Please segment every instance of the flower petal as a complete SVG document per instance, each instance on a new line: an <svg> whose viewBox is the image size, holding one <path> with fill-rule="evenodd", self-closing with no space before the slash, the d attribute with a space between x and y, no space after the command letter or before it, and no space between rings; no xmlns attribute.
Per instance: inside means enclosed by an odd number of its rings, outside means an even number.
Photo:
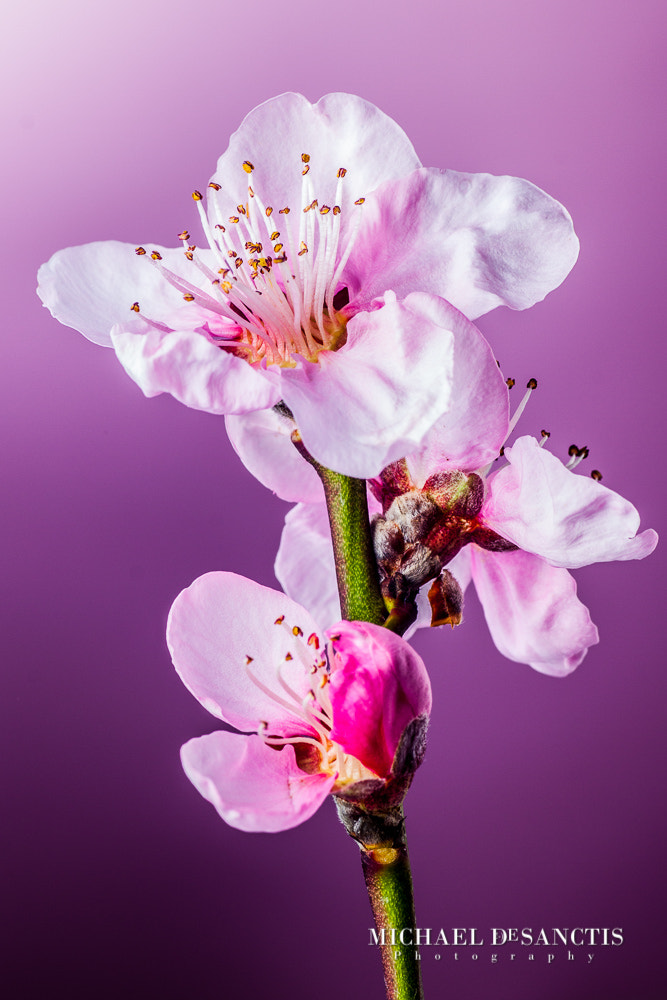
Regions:
<svg viewBox="0 0 667 1000"><path fill-rule="evenodd" d="M532 437L520 437L504 454L510 464L488 479L489 494L482 511L483 522L520 547L541 556L555 566L575 568L596 562L644 558L654 550L658 536L651 528L636 536L640 521L638 511L629 501L592 479L567 470L564 465Z"/></svg>
<svg viewBox="0 0 667 1000"><path fill-rule="evenodd" d="M416 449L435 422L448 408L453 391L454 331L471 324L445 301L416 293L399 303L391 290L373 311L357 314L347 323L348 342L336 352L321 352L317 365L306 363L297 368L280 372L283 398L293 412L306 448L321 464L351 477L366 478L377 475L387 464Z"/></svg>
<svg viewBox="0 0 667 1000"><path fill-rule="evenodd" d="M341 615L330 527L325 503L315 504L298 504L287 514L274 567L276 576L286 594L306 608L322 628L327 628L339 620Z"/></svg>
<svg viewBox="0 0 667 1000"><path fill-rule="evenodd" d="M417 288L445 297L472 320L501 304L522 310L541 300L564 280L577 259L579 245L568 213L558 202L529 182L521 179L424 168L396 181L389 182L365 201L361 227L343 277L349 288L351 300L359 299L359 308L387 288L393 288L400 297Z"/></svg>
<svg viewBox="0 0 667 1000"><path fill-rule="evenodd" d="M38 272L38 293L44 304L58 321L77 330L90 340L103 346L111 346L111 328L117 324L123 324L132 317L131 308L135 302L139 302L141 311L152 320L172 326L192 315L190 304L184 303L182 296L152 264L149 255L137 257L134 246L111 240L67 248L56 253ZM186 261L182 251L149 245L160 253L164 265L177 274L186 276L191 283L201 285L202 274Z"/></svg>
<svg viewBox="0 0 667 1000"><path fill-rule="evenodd" d="M201 333L188 329L163 331L137 320L114 327L111 332L111 340L121 364L148 398L166 392L189 407L217 414L244 412L275 405L280 395L271 383L244 361L222 350Z"/></svg>
<svg viewBox="0 0 667 1000"><path fill-rule="evenodd" d="M310 691L309 675L300 656L300 640L292 635L292 628L297 625L305 636L318 631L316 624L307 611L284 595L233 573L213 572L200 577L177 597L171 609L167 627L167 641L174 665L185 685L209 712L241 730L256 731L262 721L268 723L270 732L282 735L297 735L311 732L296 702L293 711L255 685L246 668L246 658L251 657L250 672L283 701L289 700L279 681L278 673L301 699ZM284 615L284 624L276 623Z"/></svg>
<svg viewBox="0 0 667 1000"><path fill-rule="evenodd" d="M181 748L181 760L187 776L203 797L213 804L219 814L229 825L246 832L276 832L292 828L311 817L329 794L335 779L325 774L306 774L298 768L293 747L289 744L279 751L270 748L257 736L244 736L219 731L190 741Z"/></svg>
<svg viewBox="0 0 667 1000"><path fill-rule="evenodd" d="M264 206L278 210L288 206L293 211L301 210L305 191L307 199L317 198L320 205L339 205L342 209L340 220L343 237L350 218L355 218L354 201L368 194L384 181L402 176L420 165L413 147L403 130L389 117L369 102L350 94L336 93L327 95L314 105L300 94L286 93L262 103L248 114L230 140L229 147L220 158L212 182L221 189L208 188L209 206L224 218L236 212L236 205L248 202L248 181ZM337 198L339 168L348 171ZM309 157L307 179L303 180L304 154ZM241 166L245 161L253 166L251 179Z"/></svg>
<svg viewBox="0 0 667 1000"><path fill-rule="evenodd" d="M473 580L494 642L501 653L512 660L524 663L543 673L559 677L567 675L581 663L589 647L598 642L598 633L586 607L576 597L576 581L565 569L553 567L538 557L522 551L494 553L470 544Z"/></svg>
<svg viewBox="0 0 667 1000"><path fill-rule="evenodd" d="M382 627L362 622L340 622L327 632L333 643L334 655L331 667L330 695L333 709L333 726L330 738L382 778L388 775L402 734L406 726L417 717L431 714L431 688L424 662L403 638Z"/></svg>
<svg viewBox="0 0 667 1000"><path fill-rule="evenodd" d="M432 473L452 470L471 471L481 467L496 458L507 435L509 423L509 396L507 387L489 344L472 324L459 322L454 328L454 350L452 391L447 412L435 423L418 448L406 457L413 482L420 488ZM424 300L439 304L445 300L424 296Z"/></svg>
<svg viewBox="0 0 667 1000"><path fill-rule="evenodd" d="M246 414L225 417L226 428L232 446L243 463L253 476L282 499L291 502L303 501L311 503L323 502L324 496L322 484L313 466L300 455L293 444L290 436L296 425L293 421L272 409L265 409Z"/></svg>

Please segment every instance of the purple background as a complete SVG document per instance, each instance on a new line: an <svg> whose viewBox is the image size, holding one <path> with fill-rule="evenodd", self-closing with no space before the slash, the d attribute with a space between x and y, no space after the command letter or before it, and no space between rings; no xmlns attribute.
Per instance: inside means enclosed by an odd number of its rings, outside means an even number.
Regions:
<svg viewBox="0 0 667 1000"><path fill-rule="evenodd" d="M664 4L655 0L386 1L377 15L368 0L231 3L118 0L113 4L28 2L4 17L2 190L4 335L2 341L3 519L4 716L3 864L6 869L7 994L13 998L209 1000L235 996L383 998L378 956L367 945L370 920L355 847L338 826L330 803L309 823L286 834L249 836L227 828L187 782L177 761L179 744L216 726L175 678L163 641L165 618L175 594L201 572L225 568L273 585L272 563L286 506L253 481L229 449L221 419L187 410L165 396L147 401L108 352L53 322L34 295L36 267L62 246L106 238L171 244L183 226L197 226L190 191L206 182L230 133L253 105L286 89L300 90L313 100L334 89L356 92L377 103L406 129L425 164L529 177L571 210L583 246L579 263L562 288L528 313L493 312L481 323L508 375L541 380L521 425L525 431L552 430L552 450L562 456L572 441L592 449L587 465L638 505L645 525L659 528L664 474L661 433L664 257L662 97ZM504 660L495 652L472 594L461 629L419 636L418 645L431 670L435 700L429 752L407 804L420 925L493 927L622 926L627 943L567 962L563 948L548 968L544 948L490 962L491 947L423 959L427 997L604 1000L665 997L667 989L660 931L664 894L664 619L660 552L644 563L604 565L579 571L580 592L600 627L602 642L569 680L556 681Z"/></svg>

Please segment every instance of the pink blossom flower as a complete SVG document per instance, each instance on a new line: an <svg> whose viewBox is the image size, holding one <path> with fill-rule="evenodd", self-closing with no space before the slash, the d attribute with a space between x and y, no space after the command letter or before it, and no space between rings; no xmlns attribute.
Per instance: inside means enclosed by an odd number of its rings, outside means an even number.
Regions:
<svg viewBox="0 0 667 1000"><path fill-rule="evenodd" d="M355 800L385 795L402 797L421 758L426 723L431 709L430 683L422 660L403 639L376 625L342 621L323 633L308 612L285 595L233 574L220 572L200 577L174 601L169 618L167 638L174 665L187 688L214 715L242 732L219 731L188 741L180 751L186 775L228 824L243 830L273 832L290 828L309 818L330 793Z"/></svg>
<svg viewBox="0 0 667 1000"><path fill-rule="evenodd" d="M495 644L504 656L555 676L564 676L580 665L588 648L599 640L588 611L577 597L576 583L568 570L597 562L645 558L656 547L657 535L651 528L638 534L640 516L632 504L594 479L574 473L575 457L567 468L533 438L525 435L503 452L508 464L490 475L487 469L454 471L423 452L387 470L374 489L384 514L376 522L376 547L385 579L389 593L396 582L414 591L446 567L462 591L473 581ZM337 607L324 505L299 503L288 515L276 563L276 573L285 591L308 607L316 606L321 620L328 621ZM414 627L429 626L439 598L436 591L429 602L423 589L418 598L419 615Z"/></svg>
<svg viewBox="0 0 667 1000"><path fill-rule="evenodd" d="M39 293L55 317L97 343L112 346L129 374L148 396L167 391L187 405L215 413L240 414L267 409L282 399L294 414L307 449L323 464L353 476L376 475L384 465L415 449L433 424L451 407L453 341L465 315L472 319L501 304L525 309L561 283L575 261L579 246L565 208L527 181L422 168L412 146L398 125L369 103L348 94L331 94L313 105L297 94L284 94L254 109L234 134L207 189L207 200L194 192L207 247L197 248L184 230L181 250L101 242L60 251L39 272Z"/></svg>

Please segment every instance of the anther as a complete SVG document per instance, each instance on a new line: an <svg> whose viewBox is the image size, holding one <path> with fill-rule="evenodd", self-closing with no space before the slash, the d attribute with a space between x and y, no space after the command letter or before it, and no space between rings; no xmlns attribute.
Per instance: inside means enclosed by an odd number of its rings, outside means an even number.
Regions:
<svg viewBox="0 0 667 1000"><path fill-rule="evenodd" d="M234 224L238 224L240 220L238 216L231 216L230 218L229 216L229 221Z"/></svg>
<svg viewBox="0 0 667 1000"><path fill-rule="evenodd" d="M279 231L274 231L271 235L270 237L271 241L279 240L278 239L280 235Z"/></svg>
<svg viewBox="0 0 667 1000"><path fill-rule="evenodd" d="M196 190L192 192L192 196L193 200L198 201L202 201L203 199L203 195L197 190Z"/></svg>
<svg viewBox="0 0 667 1000"><path fill-rule="evenodd" d="M302 172L302 176L304 176L309 172L310 168L311 167L307 164L306 164L303 169Z"/></svg>
<svg viewBox="0 0 667 1000"><path fill-rule="evenodd" d="M542 438L545 439L550 437L550 432L546 430L542 429L540 433Z"/></svg>
<svg viewBox="0 0 667 1000"><path fill-rule="evenodd" d="M279 210L279 214L283 214L286 215L290 213L290 209L287 206ZM268 211L267 209L267 214L269 214Z"/></svg>
<svg viewBox="0 0 667 1000"><path fill-rule="evenodd" d="M188 293L187 293L183 295L183 299L186 301L190 302L195 301L195 297L192 295Z"/></svg>
<svg viewBox="0 0 667 1000"><path fill-rule="evenodd" d="M182 232L178 234L178 239L183 241L187 241L190 239L190 235L188 231L187 230L183 230Z"/></svg>
<svg viewBox="0 0 667 1000"><path fill-rule="evenodd" d="M301 159L303 163L309 163L310 159L310 155L305 153L301 153Z"/></svg>
<svg viewBox="0 0 667 1000"><path fill-rule="evenodd" d="M218 224L215 225L215 228L224 233L226 230L224 226L218 223Z"/></svg>
<svg viewBox="0 0 667 1000"><path fill-rule="evenodd" d="M585 446L580 449L579 450L579 456L583 459L587 458L589 454L589 450L587 446Z"/></svg>
<svg viewBox="0 0 667 1000"><path fill-rule="evenodd" d="M273 248L274 249L274 253L279 254L280 252L283 248L283 244L279 243L276 243Z"/></svg>
<svg viewBox="0 0 667 1000"><path fill-rule="evenodd" d="M331 211L330 206L324 205L320 207L320 214L324 215L329 213Z"/></svg>
<svg viewBox="0 0 667 1000"><path fill-rule="evenodd" d="M502 457L504 456L505 451L505 447L504 445L500 448L499 452L499 456Z"/></svg>
<svg viewBox="0 0 667 1000"><path fill-rule="evenodd" d="M306 244L302 241L300 245L300 250L298 251L298 255L301 256L308 252L308 248Z"/></svg>
<svg viewBox="0 0 667 1000"><path fill-rule="evenodd" d="M243 162L242 166L245 172L249 174L254 170L254 166L251 162L247 160Z"/></svg>
<svg viewBox="0 0 667 1000"><path fill-rule="evenodd" d="M216 191L222 190L221 189L221 185L215 182L209 182L208 187Z"/></svg>
<svg viewBox="0 0 667 1000"><path fill-rule="evenodd" d="M293 658L292 654L288 652L285 657L285 661L289 661L293 660Z"/></svg>
<svg viewBox="0 0 667 1000"><path fill-rule="evenodd" d="M243 264L243 260L240 256L235 259L235 267L238 269Z"/></svg>
<svg viewBox="0 0 667 1000"><path fill-rule="evenodd" d="M530 378L526 386L527 389L533 390L537 388L537 380L534 378Z"/></svg>
<svg viewBox="0 0 667 1000"><path fill-rule="evenodd" d="M151 258L154 260L161 260L162 258L161 254L155 250L151 252Z"/></svg>
<svg viewBox="0 0 667 1000"><path fill-rule="evenodd" d="M591 476L594 480L599 481L601 481L603 477L599 470L595 469L591 471Z"/></svg>
<svg viewBox="0 0 667 1000"><path fill-rule="evenodd" d="M303 212L306 213L314 208L318 206L318 200L314 199L310 204L303 209Z"/></svg>
<svg viewBox="0 0 667 1000"><path fill-rule="evenodd" d="M307 639L307 643L309 646L313 646L316 650L319 649L319 636L315 633L311 633Z"/></svg>
<svg viewBox="0 0 667 1000"><path fill-rule="evenodd" d="M245 661L246 666L253 662L254 658L246 654Z"/></svg>
<svg viewBox="0 0 667 1000"><path fill-rule="evenodd" d="M515 384L515 379L510 377L511 378L506 379L506 384L508 388L509 389L513 388Z"/></svg>
<svg viewBox="0 0 667 1000"><path fill-rule="evenodd" d="M140 256L145 255L146 253L146 249L140 246L135 249L135 253Z"/></svg>
<svg viewBox="0 0 667 1000"><path fill-rule="evenodd" d="M365 202L365 198L363 197L356 200L355 201L355 205L361 205Z"/></svg>
<svg viewBox="0 0 667 1000"><path fill-rule="evenodd" d="M139 303L138 302L134 302L131 307L130 307L133 312L139 313L140 311Z"/></svg>
<svg viewBox="0 0 667 1000"><path fill-rule="evenodd" d="M292 627L292 632L294 636L303 636L303 632L300 627L296 626Z"/></svg>
<svg viewBox="0 0 667 1000"><path fill-rule="evenodd" d="M336 205L335 205L333 209L333 213L334 215L338 215L342 212L340 206Z"/></svg>
<svg viewBox="0 0 667 1000"><path fill-rule="evenodd" d="M271 216L273 212L273 208L271 206L267 206L265 209L265 213L267 217Z"/></svg>
<svg viewBox="0 0 667 1000"><path fill-rule="evenodd" d="M575 457L579 455L579 447L575 444L571 444L568 449L568 455L571 457Z"/></svg>
<svg viewBox="0 0 667 1000"><path fill-rule="evenodd" d="M188 249L185 253L186 258L191 261L194 259L194 255L192 251Z"/></svg>
<svg viewBox="0 0 667 1000"><path fill-rule="evenodd" d="M246 211L245 205L241 204L240 204L236 206L238 211L240 215L244 215L247 214Z"/></svg>

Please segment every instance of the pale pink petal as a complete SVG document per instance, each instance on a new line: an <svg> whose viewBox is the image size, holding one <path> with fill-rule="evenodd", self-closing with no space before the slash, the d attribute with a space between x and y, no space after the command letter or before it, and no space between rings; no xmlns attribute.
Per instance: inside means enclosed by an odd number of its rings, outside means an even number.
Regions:
<svg viewBox="0 0 667 1000"><path fill-rule="evenodd" d="M563 281L576 261L579 246L569 215L563 206L528 181L515 178L422 169L383 186L363 204L362 224L343 278L359 308L387 288L393 288L400 297L415 288L445 297L472 320L501 304L520 310L540 301Z"/></svg>
<svg viewBox="0 0 667 1000"><path fill-rule="evenodd" d="M326 505L322 502L318 504L298 504L287 514L274 567L276 576L286 594L307 609L321 628L328 628L340 619L340 608L331 535Z"/></svg>
<svg viewBox="0 0 667 1000"><path fill-rule="evenodd" d="M190 741L181 748L181 758L185 773L203 797L213 804L222 819L235 828L248 832L277 832L291 828L310 818L326 798L333 786L335 778L324 774L306 774L298 768L293 747L289 744L279 751L270 748L257 736L245 736L219 731Z"/></svg>
<svg viewBox="0 0 667 1000"><path fill-rule="evenodd" d="M489 494L481 514L484 523L523 549L541 556L555 566L575 568L597 562L643 558L654 550L658 536L651 528L637 535L640 519L637 510L630 502L591 478L567 470L563 464L533 438L525 436L519 439L504 453L510 464L488 479Z"/></svg>
<svg viewBox="0 0 667 1000"><path fill-rule="evenodd" d="M421 487L431 474L452 469L470 471L480 468L495 458L507 436L509 421L509 406L508 389L490 346L474 325L462 320L454 325L454 354L451 396L447 412L436 422L417 449L408 456L408 465L414 484ZM424 315L430 315L434 323L444 326L447 322L446 311L452 309L443 300L432 296L420 295L419 299L424 305ZM408 302L414 302L417 296L410 296Z"/></svg>
<svg viewBox="0 0 667 1000"><path fill-rule="evenodd" d="M559 677L567 675L581 663L589 647L598 642L598 631L591 621L588 609L577 599L575 579L564 569L554 567L538 557L522 551L494 553L470 544L473 580L493 639L500 652L511 660L528 664L540 672Z"/></svg>
<svg viewBox="0 0 667 1000"><path fill-rule="evenodd" d="M333 727L330 738L382 778L388 775L401 736L406 726L417 717L431 714L431 687L423 661L404 639L382 627L362 622L339 622L327 633L334 642L334 655L329 689L333 710Z"/></svg>
<svg viewBox="0 0 667 1000"><path fill-rule="evenodd" d="M368 194L384 181L402 176L420 165L412 144L399 126L378 108L357 96L341 93L328 94L314 105L300 94L286 93L265 102L249 113L231 138L228 149L220 158L212 180L221 190L208 189L209 209L224 218L237 214L236 205L248 203L248 183L264 206L273 208L278 218L278 210L287 206L295 213L301 210L304 200L318 199L320 205L342 207L340 218L343 241L351 219L356 219L355 200ZM303 186L304 154L309 157L305 192ZM339 190L337 174L341 167L348 171ZM241 166L245 161L254 167L250 177Z"/></svg>
<svg viewBox="0 0 667 1000"><path fill-rule="evenodd" d="M217 414L237 413L272 406L279 400L279 394L271 383L244 361L219 348L204 335L191 329L163 331L147 324L138 319L113 328L111 334L112 344L121 363L126 371L149 398L165 391L189 407Z"/></svg>
<svg viewBox="0 0 667 1000"><path fill-rule="evenodd" d="M192 304L184 302L182 293L173 287L151 262L149 254L139 257L135 254L135 246L114 241L106 241L68 248L56 253L38 272L38 293L44 304L58 321L77 330L90 340L104 346L111 346L111 329L117 324L124 324L133 317L131 308L136 301L144 315L156 322L165 323L173 328L180 320L185 324L192 314ZM147 243L148 250L156 249L161 255L163 265L200 287L205 283L201 273L187 261L182 250L169 249Z"/></svg>
<svg viewBox="0 0 667 1000"><path fill-rule="evenodd" d="M231 444L243 463L253 476L287 502L305 501L311 503L323 502L324 497L322 483L313 466L300 455L293 444L290 436L296 425L293 421L272 409L265 409L242 415L227 416L224 421Z"/></svg>
<svg viewBox="0 0 667 1000"><path fill-rule="evenodd" d="M214 572L200 577L177 597L171 609L167 627L167 641L174 665L187 688L213 715L244 731L257 731L262 721L268 723L270 732L286 735L302 734L310 731L300 712L287 708L253 683L246 669L246 660L250 657L249 669L262 684L284 700L290 700L280 684L278 672L301 699L310 691L309 675L300 653L306 637L319 630L309 613L285 595L232 573ZM305 638L300 640L291 633L294 627L300 628ZM281 616L286 616L283 623L275 624Z"/></svg>
<svg viewBox="0 0 667 1000"><path fill-rule="evenodd" d="M281 370L282 396L294 414L306 448L323 465L352 477L365 478L377 475L384 466L418 447L425 435L447 409L452 395L454 331L468 323L463 316L446 303L435 306L431 296L414 295L399 303L392 292L387 292L378 309L354 316L347 325L347 343L336 352L320 352L318 364L305 363L294 369Z"/></svg>

